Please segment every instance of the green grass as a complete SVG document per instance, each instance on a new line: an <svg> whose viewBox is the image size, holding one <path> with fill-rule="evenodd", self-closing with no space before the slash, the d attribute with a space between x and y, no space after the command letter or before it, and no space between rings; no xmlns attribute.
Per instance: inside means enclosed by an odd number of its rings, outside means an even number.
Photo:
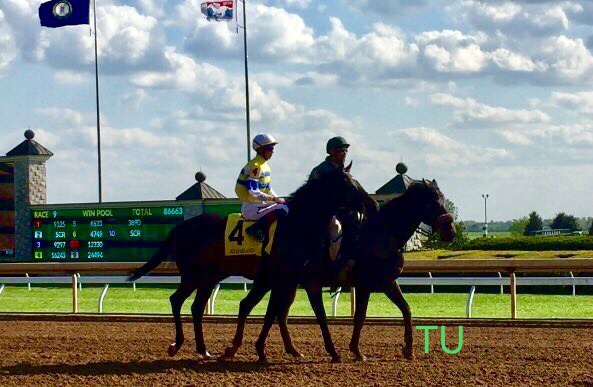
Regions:
<svg viewBox="0 0 593 387"><path fill-rule="evenodd" d="M593 258L593 250L580 250L532 251L508 250L455 250L435 249L433 250L427 250L407 252L405 254L406 260L429 259L501 259L510 258L533 259L539 259L562 258L566 259L573 258Z"/></svg>
<svg viewBox="0 0 593 387"><path fill-rule="evenodd" d="M45 287L33 286L30 292L26 286L7 286L0 295L0 312L71 312L72 296L70 288L64 287ZM536 295L518 294L518 316L524 318L593 318L593 296ZM130 286L122 287L111 286L108 291L104 304L104 313L143 313L170 314L170 307L168 298L173 291L171 287L146 287L138 286L135 292ZM414 293L405 295L415 317L465 317L465 305L468 294L440 293L435 294ZM508 294L484 294L476 293L472 311L473 317L491 317L506 318L510 317L510 298ZM216 314L237 315L239 302L246 294L242 289L221 289L216 300ZM372 294L368 312L368 316L401 317L399 310L382 294ZM79 312L84 313L96 313L98 309L98 300L102 287L85 287L79 294ZM291 310L291 316L312 316L313 314L304 291L300 290ZM338 308L338 316L348 316L350 312L350 293L343 293L340 298ZM252 314L263 315L267 304L267 297L256 308ZM324 300L328 315L332 314L332 301L325 291ZM181 312L188 315L193 298L189 298Z"/></svg>

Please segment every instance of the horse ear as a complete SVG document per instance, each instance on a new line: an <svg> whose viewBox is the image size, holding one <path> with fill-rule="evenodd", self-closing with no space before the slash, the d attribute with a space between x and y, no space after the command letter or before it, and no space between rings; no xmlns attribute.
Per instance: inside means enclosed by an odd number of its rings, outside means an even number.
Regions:
<svg viewBox="0 0 593 387"><path fill-rule="evenodd" d="M351 168L353 163L353 161L351 160L348 166L344 168L344 171L348 173L350 173Z"/></svg>
<svg viewBox="0 0 593 387"><path fill-rule="evenodd" d="M432 183L433 186L438 188L438 185L436 180L434 179L433 178Z"/></svg>

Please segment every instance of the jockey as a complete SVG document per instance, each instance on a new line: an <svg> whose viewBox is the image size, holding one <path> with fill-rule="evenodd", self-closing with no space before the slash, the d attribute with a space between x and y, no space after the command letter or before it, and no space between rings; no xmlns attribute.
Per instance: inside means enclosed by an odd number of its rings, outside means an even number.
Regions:
<svg viewBox="0 0 593 387"><path fill-rule="evenodd" d="M329 226L329 249L330 259L336 263L335 268L340 281L346 274L354 266L354 261L352 256L355 248L356 238L356 221L353 214L337 214L333 216ZM341 136L331 138L327 143L326 148L328 155L325 160L313 169L308 180L321 179L327 174L337 169L344 169L347 154L350 144ZM342 224L346 225L342 233ZM340 223L339 217L342 221Z"/></svg>
<svg viewBox="0 0 593 387"><path fill-rule="evenodd" d="M247 228L245 231L259 241L263 241L266 232L268 228L275 220L284 215L288 214L288 209L283 198L277 196L270 185L271 181L271 171L267 161L273 156L274 146L279 143L270 135L266 134L259 134L254 137L252 144L253 148L258 154L242 168L237 181L235 191L242 204L241 212L243 217L247 220L257 220L257 222Z"/></svg>
<svg viewBox="0 0 593 387"><path fill-rule="evenodd" d="M350 145L343 137L333 137L328 142L326 146L326 150L329 155L325 160L312 170L309 180L319 179L324 175L338 168L344 168L346 156Z"/></svg>

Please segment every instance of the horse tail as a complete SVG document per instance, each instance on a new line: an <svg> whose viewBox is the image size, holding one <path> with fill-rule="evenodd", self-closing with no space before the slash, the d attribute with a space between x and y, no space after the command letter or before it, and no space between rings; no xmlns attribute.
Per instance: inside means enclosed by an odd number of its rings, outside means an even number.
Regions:
<svg viewBox="0 0 593 387"><path fill-rule="evenodd" d="M138 279L153 270L169 256L172 251L173 232L171 232L168 237L161 245L159 249L144 265L132 272L132 274L128 277L128 281L132 282Z"/></svg>

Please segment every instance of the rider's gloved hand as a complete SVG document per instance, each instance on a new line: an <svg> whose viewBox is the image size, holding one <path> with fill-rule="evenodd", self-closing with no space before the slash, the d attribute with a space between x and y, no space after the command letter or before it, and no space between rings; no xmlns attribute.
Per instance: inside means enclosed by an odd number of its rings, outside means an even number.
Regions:
<svg viewBox="0 0 593 387"><path fill-rule="evenodd" d="M274 197L273 200L275 203L281 204L285 204L285 199L281 197Z"/></svg>

